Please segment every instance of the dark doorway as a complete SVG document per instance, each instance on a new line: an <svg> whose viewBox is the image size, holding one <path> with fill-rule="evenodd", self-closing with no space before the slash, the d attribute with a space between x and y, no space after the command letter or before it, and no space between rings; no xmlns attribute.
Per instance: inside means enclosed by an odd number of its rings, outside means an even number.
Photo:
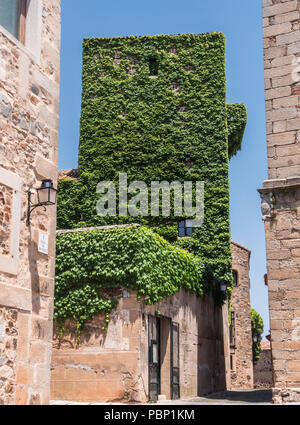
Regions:
<svg viewBox="0 0 300 425"><path fill-rule="evenodd" d="M171 326L171 396L172 400L180 398L180 384L179 351L179 324L172 321Z"/></svg>
<svg viewBox="0 0 300 425"><path fill-rule="evenodd" d="M148 333L149 359L149 400L155 402L158 400L158 396L160 393L160 327L159 318L149 315L148 318L148 325L149 329Z"/></svg>
<svg viewBox="0 0 300 425"><path fill-rule="evenodd" d="M158 400L158 396L161 394L165 395L167 399L180 399L179 348L179 324L172 322L170 318L162 317L163 316L157 317L150 315L148 317L149 363L149 400L155 402Z"/></svg>

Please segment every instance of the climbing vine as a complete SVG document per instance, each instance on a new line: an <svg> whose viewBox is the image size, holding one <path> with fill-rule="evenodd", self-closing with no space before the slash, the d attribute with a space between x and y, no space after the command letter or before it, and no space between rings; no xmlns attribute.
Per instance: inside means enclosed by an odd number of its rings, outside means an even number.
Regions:
<svg viewBox="0 0 300 425"><path fill-rule="evenodd" d="M228 134L228 142L229 156L230 158L235 155L240 149L241 151L241 146L243 138L247 120L247 112L246 108L244 104L227 104L227 112Z"/></svg>
<svg viewBox="0 0 300 425"><path fill-rule="evenodd" d="M251 314L252 336L252 343L253 357L253 361L255 362L259 360L261 351L262 351L261 346L260 344L262 340L262 336L264 329L263 319L262 318L259 313L257 313L252 307L251 309Z"/></svg>
<svg viewBox="0 0 300 425"><path fill-rule="evenodd" d="M117 299L106 298L101 291L106 288L123 287L137 291L138 298L142 298L146 304L155 304L161 300L176 293L179 289L183 288L200 296L207 292L205 272L200 260L191 253L173 246L164 239L147 228L139 227L129 227L106 230L94 230L69 233L62 233L57 235L56 278L55 293L54 317L62 327L66 319L71 318L77 320L79 333L84 324L95 315L101 312L105 313L107 323L112 309L117 304Z"/></svg>
<svg viewBox="0 0 300 425"><path fill-rule="evenodd" d="M224 36L219 33L197 35L193 34L85 39L83 43L82 104L79 153L79 180L64 179L59 182L58 203L58 225L60 229L98 226L112 224L138 223L149 228L165 239L143 230L117 234L130 245L140 246L147 236L149 250L142 263L136 262L133 268L126 254L127 250L120 244L121 253L125 255L126 272L118 265L121 260L118 256L116 268L113 259L117 242L112 236L114 232L92 234L97 239L93 243L90 235L86 236L97 257L97 278L91 264L82 263L84 256L79 244L86 243L82 236L58 235L58 275L56 299L56 310L61 318L77 315L80 324L86 320L85 307L76 311L78 300L93 298L93 311L108 311L112 308L111 301L97 297L92 290L98 291L100 283L125 286L134 281L140 295L145 295L148 301L154 302L178 289L179 282L168 262L161 257L162 246L169 253L165 259L177 259L178 275L182 277L195 266L196 280L194 287L190 279L182 287L188 287L198 293L201 287L198 273L201 264L201 285L205 281L208 289L218 298L218 288L222 281L232 285L230 238L228 160L239 149L246 121L246 114L244 105L226 105L225 46ZM127 173L129 183L140 179L150 187L151 181L203 181L205 185L205 214L203 226L195 228L191 238L177 240L177 225L181 217L170 216L146 217L100 217L96 211L96 203L101 195L96 193L97 183L106 180L114 182L118 192L119 173ZM65 242L73 254L71 238L82 255L78 259L80 266L61 272L62 264L67 264L60 248ZM119 271L119 275L107 269L105 260L111 258L110 266ZM78 288L78 283L89 285L83 297L83 287ZM160 259L165 268L161 269L156 258ZM99 251L96 244L105 239L106 246L101 242ZM95 258L89 251L88 258ZM69 255L70 265L74 261ZM174 243L173 248L166 240Z"/></svg>

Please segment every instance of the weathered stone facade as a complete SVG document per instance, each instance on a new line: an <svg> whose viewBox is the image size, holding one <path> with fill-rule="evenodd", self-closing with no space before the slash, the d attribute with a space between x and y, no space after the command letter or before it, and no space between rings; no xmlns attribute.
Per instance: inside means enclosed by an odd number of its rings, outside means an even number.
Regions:
<svg viewBox="0 0 300 425"><path fill-rule="evenodd" d="M4 404L9 405L14 403L14 398L16 387L16 363L18 339L18 314L17 310L8 308L0 307L0 404Z"/></svg>
<svg viewBox="0 0 300 425"><path fill-rule="evenodd" d="M244 247L232 241L231 244L233 264L233 269L235 285L232 296L231 303L230 355L231 371L231 388L238 388L242 389L253 388L253 366L252 343L251 317L250 294L250 279L249 275L251 251Z"/></svg>
<svg viewBox="0 0 300 425"><path fill-rule="evenodd" d="M254 388L261 389L270 389L273 387L272 368L272 359L270 341L261 343L262 352L260 353L260 357L258 361L254 365Z"/></svg>
<svg viewBox="0 0 300 425"><path fill-rule="evenodd" d="M0 215L0 255L8 255L10 251L10 244L11 222L12 207L13 197L13 190L6 185L0 184L0 202L1 206Z"/></svg>
<svg viewBox="0 0 300 425"><path fill-rule="evenodd" d="M300 266L300 151L300 78L299 74L300 34L300 0L263 0L263 22L265 69L265 86L267 129L268 167L268 181L263 182L263 188L259 190L262 198L262 211L265 224L268 280L271 338L274 386L273 391L275 404L300 400L300 280L299 276Z"/></svg>
<svg viewBox="0 0 300 425"><path fill-rule="evenodd" d="M159 384L157 395L166 399L177 398L187 398L228 388L230 384L228 318L227 302L222 306L217 305L212 295L200 297L181 288L174 296L167 297L154 305L146 305L143 299L137 300L137 292L119 287L112 288L101 288L102 295L106 298L114 298L118 301L116 307L112 310L107 329L105 325L105 314L99 314L84 325L79 341L76 320L67 320L62 333L55 325L51 366L51 400L60 400L107 402L111 401L140 402L153 401L153 380ZM106 231L109 229L140 225L120 225L95 227L88 230ZM58 230L57 233L72 233L83 232L89 229ZM155 363L157 367L155 377L151 368ZM156 354L152 353L153 341L156 348ZM178 339L174 336L174 328ZM151 376L151 386L148 380Z"/></svg>
<svg viewBox="0 0 300 425"><path fill-rule="evenodd" d="M107 331L102 330L106 317L99 315L86 324L79 344L77 344L76 323L70 324L61 339L56 331L54 335L52 361L51 400L62 400L100 402L118 401L129 402L145 402L149 400L149 377L148 373L149 349L148 338L149 314L160 318L161 394L167 399L171 399L170 380L170 321L177 322L179 326L179 358L180 398L188 398L226 389L226 363L228 352L224 355L228 339L228 315L227 306L217 307L212 297L198 297L183 290L153 306L147 306L137 301L135 292L125 291L123 296L120 288L121 299L112 314Z"/></svg>
<svg viewBox="0 0 300 425"><path fill-rule="evenodd" d="M26 227L27 201L27 191L40 187L42 179L52 179L56 186L57 172L58 112L59 104L60 54L60 0L31 0L27 4L25 46L0 25L0 404L46 404L49 400L54 278L55 248L55 230L56 226L55 207L39 208L32 212L30 226ZM39 233L48 235L48 255L38 250ZM37 201L33 195L33 203Z"/></svg>

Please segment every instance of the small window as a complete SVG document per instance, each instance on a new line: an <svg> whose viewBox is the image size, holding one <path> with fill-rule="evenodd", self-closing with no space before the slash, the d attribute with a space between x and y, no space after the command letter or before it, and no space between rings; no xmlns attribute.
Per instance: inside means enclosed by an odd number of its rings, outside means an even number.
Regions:
<svg viewBox="0 0 300 425"><path fill-rule="evenodd" d="M27 0L0 0L0 25L4 27L8 31L16 38L24 44L25 42L25 22L26 12Z"/></svg>
<svg viewBox="0 0 300 425"><path fill-rule="evenodd" d="M231 323L229 331L230 335L230 345L231 347L235 347L235 337L236 339L235 330L235 318L236 320L235 312L232 311L231 314Z"/></svg>
<svg viewBox="0 0 300 425"><path fill-rule="evenodd" d="M233 355L230 355L230 366L232 372L233 370Z"/></svg>
<svg viewBox="0 0 300 425"><path fill-rule="evenodd" d="M149 58L149 70L150 76L156 76L158 75L158 71L159 67L157 58L153 57Z"/></svg>
<svg viewBox="0 0 300 425"><path fill-rule="evenodd" d="M238 286L238 275L237 271L233 270L232 275L233 273L233 281L234 287Z"/></svg>
<svg viewBox="0 0 300 425"><path fill-rule="evenodd" d="M191 220L183 220L178 223L178 233L179 237L183 237L192 236L193 229L191 224Z"/></svg>

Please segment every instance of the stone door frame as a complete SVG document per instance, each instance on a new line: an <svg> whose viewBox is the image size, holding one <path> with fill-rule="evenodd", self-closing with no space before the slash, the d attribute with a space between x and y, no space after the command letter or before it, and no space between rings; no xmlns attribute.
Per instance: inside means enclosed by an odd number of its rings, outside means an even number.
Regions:
<svg viewBox="0 0 300 425"><path fill-rule="evenodd" d="M0 255L0 272L8 273L10 274L17 275L18 272L19 254L20 222L21 218L21 190L22 182L20 177L13 173L8 171L0 166L0 183L4 185L13 190L11 221L10 246L10 250L9 255Z"/></svg>

